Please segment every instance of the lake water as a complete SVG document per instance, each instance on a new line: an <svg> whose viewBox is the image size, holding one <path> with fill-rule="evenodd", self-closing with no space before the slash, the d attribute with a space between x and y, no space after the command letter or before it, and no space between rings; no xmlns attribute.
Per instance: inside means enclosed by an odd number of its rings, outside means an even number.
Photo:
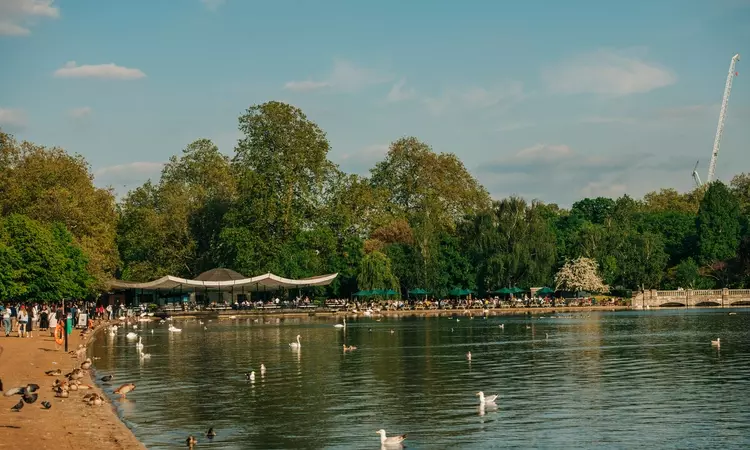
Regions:
<svg viewBox="0 0 750 450"><path fill-rule="evenodd" d="M169 333L166 324L138 324L150 360L140 361L134 341L128 341L122 328L114 338L102 333L93 346L97 375L114 374L112 385L104 385L106 392L128 381L138 385L125 401L113 401L122 418L149 449L179 448L190 433L198 438L200 448L234 449L299 448L372 449L381 446L376 431L384 427L390 435L409 433L405 445L411 449L456 448L715 448L750 448L750 309L674 309L657 311L587 312L460 318L443 317L387 319L349 318L346 330L334 328L334 319L308 318L215 320L202 325L196 320L174 320L181 333ZM499 395L496 409L478 407L477 390ZM300 352L288 347L298 334L302 335ZM203 435L212 426L219 435L210 442ZM256 370L255 383L245 381L245 371ZM359 347L351 353L342 352L343 343ZM721 336L721 349L710 346L710 341ZM264 378L258 373L261 362L268 368Z"/></svg>

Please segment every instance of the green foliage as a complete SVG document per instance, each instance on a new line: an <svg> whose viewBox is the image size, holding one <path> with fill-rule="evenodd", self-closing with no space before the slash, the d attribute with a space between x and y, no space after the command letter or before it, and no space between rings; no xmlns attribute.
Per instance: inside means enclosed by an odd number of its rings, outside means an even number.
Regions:
<svg viewBox="0 0 750 450"><path fill-rule="evenodd" d="M391 289L399 291L399 282L392 272L390 259L383 253L376 251L364 256L360 264L360 270L357 279L357 285L360 290Z"/></svg>
<svg viewBox="0 0 750 450"><path fill-rule="evenodd" d="M741 237L741 221L739 203L734 194L721 181L715 181L710 184L700 205L696 221L697 234L698 260L704 264L710 264L720 261L724 261L736 257Z"/></svg>

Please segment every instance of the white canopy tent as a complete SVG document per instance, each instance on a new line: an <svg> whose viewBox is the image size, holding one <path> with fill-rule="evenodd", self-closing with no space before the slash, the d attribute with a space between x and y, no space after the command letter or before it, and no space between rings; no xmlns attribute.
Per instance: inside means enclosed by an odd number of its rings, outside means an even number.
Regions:
<svg viewBox="0 0 750 450"><path fill-rule="evenodd" d="M291 289L320 286L327 286L337 277L337 273L301 279L290 279L267 273L256 277L216 281L208 281L193 279L187 279L168 275L152 281L139 283L114 280L110 282L110 289L117 290L137 289L157 291L172 290L207 290L229 292L247 292L270 291L282 289Z"/></svg>

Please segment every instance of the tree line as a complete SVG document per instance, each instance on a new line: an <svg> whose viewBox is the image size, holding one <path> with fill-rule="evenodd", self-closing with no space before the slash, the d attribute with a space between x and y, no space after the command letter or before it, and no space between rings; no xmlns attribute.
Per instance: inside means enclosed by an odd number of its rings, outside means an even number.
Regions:
<svg viewBox="0 0 750 450"><path fill-rule="evenodd" d="M602 282L612 289L747 287L750 281L750 174L736 175L728 186L718 181L684 194L667 188L641 198L583 198L568 209L536 200L530 202L515 196L494 201L456 155L436 152L415 137L398 138L366 177L345 173L327 157L331 147L324 132L295 106L273 101L249 107L239 118L240 138L230 159L210 140L198 139L168 161L157 181L147 181L116 202L112 190L94 187L91 169L81 156L24 142L0 132L0 297L40 299L83 296L105 290L110 278L144 282L167 274L190 278L210 268L227 267L249 276L269 272L296 279L337 271L340 275L330 287L318 288L320 295L347 297L358 290L393 289L404 293L418 287L442 296L457 286L483 293L504 287L556 286L556 274L568 262L585 258L594 261Z"/></svg>

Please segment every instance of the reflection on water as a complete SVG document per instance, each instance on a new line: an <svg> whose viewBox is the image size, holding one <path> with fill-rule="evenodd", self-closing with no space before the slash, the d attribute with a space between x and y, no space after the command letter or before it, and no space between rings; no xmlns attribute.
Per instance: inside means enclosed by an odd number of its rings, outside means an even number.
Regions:
<svg viewBox="0 0 750 450"><path fill-rule="evenodd" d="M174 321L183 332L169 333L166 324L138 324L150 360L140 361L134 341L125 340L126 329L113 336L101 333L93 347L98 374L113 373L116 379L104 387L107 392L127 381L138 385L126 401L114 401L120 415L149 449L178 448L190 433L198 437L200 448L378 448L377 430L384 428L391 435L409 433L405 445L414 449L457 447L462 448L750 448L750 310L737 310L730 316L727 310L680 310L528 315L453 320L448 317L388 319L349 318L345 329L333 328L334 320L312 318L215 320L204 325L195 320ZM475 393L498 394L497 407L480 407ZM202 435L213 426L219 435L211 442ZM300 350L289 348L298 333L302 336ZM721 349L712 348L709 340L721 337ZM255 382L246 381L245 372L256 371ZM342 344L357 346L355 351L342 352ZM261 377L260 364L264 362L267 372Z"/></svg>

